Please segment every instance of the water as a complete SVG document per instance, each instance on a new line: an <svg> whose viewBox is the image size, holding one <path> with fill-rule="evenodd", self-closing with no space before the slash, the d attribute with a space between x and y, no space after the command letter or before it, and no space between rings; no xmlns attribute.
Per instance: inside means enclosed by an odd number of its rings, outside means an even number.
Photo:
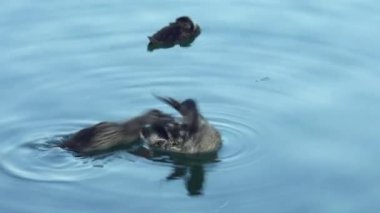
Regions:
<svg viewBox="0 0 380 213"><path fill-rule="evenodd" d="M380 207L378 200L380 196L379 147L380 106L379 21L380 3L374 0L328 1L226 1L103 1L50 1L4 0L0 9L1 21L0 61L1 65L0 90L0 146L0 212L223 212L377 212ZM210 162L174 161L163 159L149 160L123 150L95 157L76 157L66 151L51 146L77 130L101 121L115 121L129 118L149 108L156 108L172 112L169 108L152 97L152 93L171 96L181 99L191 97L197 99L202 112L222 133L224 145L217 158ZM190 15L202 28L202 33L188 49L178 47L150 52L146 51L147 37L180 15Z"/></svg>

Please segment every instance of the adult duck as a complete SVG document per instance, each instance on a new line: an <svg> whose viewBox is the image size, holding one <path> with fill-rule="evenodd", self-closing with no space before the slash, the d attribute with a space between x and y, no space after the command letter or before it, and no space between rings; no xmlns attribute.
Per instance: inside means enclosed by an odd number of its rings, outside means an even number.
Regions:
<svg viewBox="0 0 380 213"><path fill-rule="evenodd" d="M143 138L152 150L171 153L190 154L201 154L214 153L218 151L222 144L221 136L218 130L213 127L199 112L196 102L192 99L187 99L181 102L169 97L156 97L172 107L180 113L182 117L178 120L167 120L167 122L157 122L147 127L143 128L141 134Z"/></svg>

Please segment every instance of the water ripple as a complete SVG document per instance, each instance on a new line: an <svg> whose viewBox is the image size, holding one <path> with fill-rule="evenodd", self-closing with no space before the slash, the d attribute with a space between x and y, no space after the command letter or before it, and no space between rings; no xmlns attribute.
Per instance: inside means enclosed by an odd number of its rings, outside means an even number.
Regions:
<svg viewBox="0 0 380 213"><path fill-rule="evenodd" d="M42 138L27 142L24 144L15 147L2 156L1 167L7 173L13 176L24 179L38 181L57 182L76 181L95 177L99 175L98 168L99 164L90 159L80 159L75 157L70 153L56 146L56 144L62 141L66 137L58 136L50 139Z"/></svg>
<svg viewBox="0 0 380 213"><path fill-rule="evenodd" d="M19 125L17 129L27 129L34 125L35 131L29 133L25 130L26 134L21 138L8 138L7 144L9 144L6 149L2 151L0 168L8 174L15 177L28 180L50 182L56 182L79 181L85 179L94 178L106 174L110 170L98 170L111 161L121 157L115 153L115 156L108 158L107 155L103 155L92 157L78 157L66 150L57 147L57 144L68 138L70 132L74 129L79 129L89 125L89 123L95 123L92 121L70 121L58 122L58 124L45 126L48 122L42 121L31 123L25 122L24 126ZM25 140L20 142L19 140Z"/></svg>
<svg viewBox="0 0 380 213"><path fill-rule="evenodd" d="M259 124L250 123L247 117L249 115L242 113L228 113L228 109L234 109L232 108L223 107L223 112L217 112L211 115L210 120L221 133L222 135L223 145L221 150L219 154L219 159L221 163L220 167L218 167L218 170L236 170L242 167L248 166L254 162L260 156L258 155L259 151L260 143L256 139L259 132L256 128ZM239 112L238 108L236 108L236 112Z"/></svg>

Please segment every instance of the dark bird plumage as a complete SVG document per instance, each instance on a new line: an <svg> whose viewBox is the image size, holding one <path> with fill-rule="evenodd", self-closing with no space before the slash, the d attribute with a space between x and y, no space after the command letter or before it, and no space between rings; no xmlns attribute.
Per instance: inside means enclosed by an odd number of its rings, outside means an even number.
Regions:
<svg viewBox="0 0 380 213"><path fill-rule="evenodd" d="M201 32L201 30L199 26L193 22L190 18L186 16L178 17L175 22L169 24L169 25L162 28L154 34L152 36L148 36L149 41L148 48L149 51L153 51L155 49L172 47L177 44L183 47L189 46Z"/></svg>
<svg viewBox="0 0 380 213"><path fill-rule="evenodd" d="M68 140L63 142L60 147L68 149L78 153L84 154L97 152L106 151L112 148L123 145L129 145L136 141L140 138L140 132L143 127L152 123L157 123L161 120L171 119L170 116L165 114L158 110L151 110L143 114L121 123L111 122L102 122L90 127L85 128L72 135Z"/></svg>
<svg viewBox="0 0 380 213"><path fill-rule="evenodd" d="M152 149L160 151L187 154L201 154L210 153L218 151L221 146L221 135L199 112L196 102L192 99L188 99L182 102L181 102L169 97L166 98L157 96L158 99L164 102L172 107L181 114L182 117L178 120L171 120L167 122L162 122L158 124L154 124L143 129L142 133L142 137Z"/></svg>

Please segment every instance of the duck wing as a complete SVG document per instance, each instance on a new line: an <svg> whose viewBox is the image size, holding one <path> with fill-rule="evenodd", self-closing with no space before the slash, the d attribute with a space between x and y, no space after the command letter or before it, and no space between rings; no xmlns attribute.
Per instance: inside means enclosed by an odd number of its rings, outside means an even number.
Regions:
<svg viewBox="0 0 380 213"><path fill-rule="evenodd" d="M161 29L153 35L149 37L148 37L151 42L168 43L173 43L177 42L180 37L181 33L181 28L178 26L174 24L173 24L171 25L170 25Z"/></svg>
<svg viewBox="0 0 380 213"><path fill-rule="evenodd" d="M121 134L119 125L115 123L107 122L102 122L93 126L85 128L79 131L72 136L69 140L64 142L61 146L63 148L67 148L73 151L82 153L83 152L88 152L93 150L106 148L110 146L114 145L113 141L118 141L122 139L122 134Z"/></svg>
<svg viewBox="0 0 380 213"><path fill-rule="evenodd" d="M174 99L170 97L163 97L154 95L157 99L167 104L172 107L180 113L181 113L180 109L181 107L181 103L175 99Z"/></svg>

